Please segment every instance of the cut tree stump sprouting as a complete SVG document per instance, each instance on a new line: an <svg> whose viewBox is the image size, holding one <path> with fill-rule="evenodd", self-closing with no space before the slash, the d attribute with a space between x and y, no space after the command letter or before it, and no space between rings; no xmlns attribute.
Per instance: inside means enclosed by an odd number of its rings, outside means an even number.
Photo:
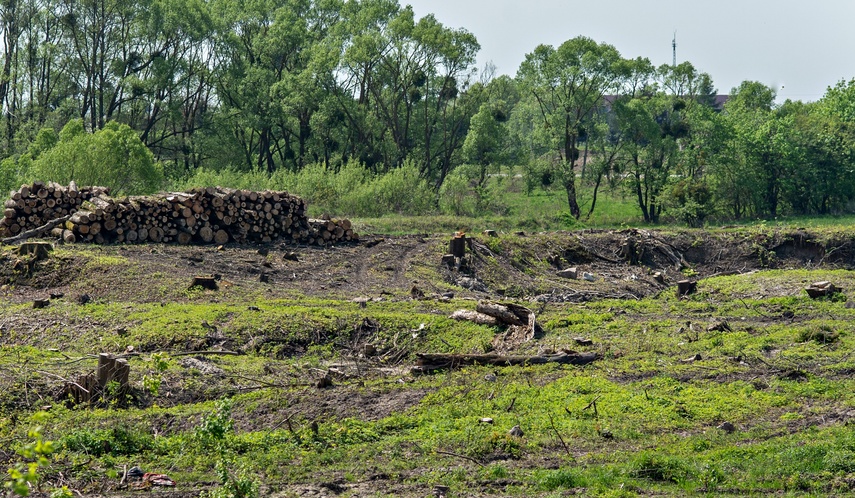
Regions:
<svg viewBox="0 0 855 498"><path fill-rule="evenodd" d="M116 383L120 390L126 390L128 385L128 380L130 368L126 359L122 358L118 358L108 353L100 353L98 359L97 378L99 387L103 390L111 383Z"/></svg>
<svg viewBox="0 0 855 498"><path fill-rule="evenodd" d="M121 404L125 401L125 396L129 391L129 377L130 367L126 359L107 353L101 353L98 357L98 365L95 371L79 376L73 380L67 381L59 397L73 404L82 404L97 400L100 395L109 391L110 396L116 396L115 401Z"/></svg>

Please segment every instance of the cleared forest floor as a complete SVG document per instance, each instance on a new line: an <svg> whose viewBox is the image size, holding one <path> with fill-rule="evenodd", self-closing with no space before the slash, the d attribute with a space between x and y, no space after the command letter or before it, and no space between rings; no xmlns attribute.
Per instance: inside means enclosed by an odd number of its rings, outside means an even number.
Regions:
<svg viewBox="0 0 855 498"><path fill-rule="evenodd" d="M138 483L121 480L127 467L168 474L178 485L154 490L163 496L196 496L245 481L257 484L261 496L560 496L569 493L604 496L773 493L847 494L855 478L855 438L850 425L855 409L852 385L855 305L848 299L855 287L855 232L737 228L715 231L632 230L479 235L471 239L460 265L441 261L451 236L363 236L359 244L327 248L272 244L264 246L59 245L42 261L3 248L0 260L3 305L0 326L0 466L14 466L35 412L47 412L42 431L57 446L49 465L41 469L44 491L64 484L86 496L134 495ZM598 360L587 365L462 366L422 375L414 371L418 353L471 355L491 352L527 356L573 353L596 353ZM543 331L536 339L507 341L508 328L450 319L454 310L474 310L479 302L512 303L531 309ZM100 352L128 359L131 370L128 388L105 391L85 406L69 402L69 383L95 370ZM803 289L816 281L830 281L843 291L812 300ZM218 289L189 288L196 276L213 276ZM677 281L697 282L696 293L677 297ZM576 267L577 280L558 275Z"/></svg>

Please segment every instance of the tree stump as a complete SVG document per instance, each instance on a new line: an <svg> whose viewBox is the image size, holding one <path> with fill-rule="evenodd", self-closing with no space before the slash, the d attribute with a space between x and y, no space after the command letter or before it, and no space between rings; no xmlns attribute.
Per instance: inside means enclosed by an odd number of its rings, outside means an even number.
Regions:
<svg viewBox="0 0 855 498"><path fill-rule="evenodd" d="M117 384L119 393L127 391L128 385L128 380L130 367L126 359L122 358L117 358L108 353L100 353L98 359L97 378L99 387L103 390L107 389L107 386L113 383Z"/></svg>
<svg viewBox="0 0 855 498"><path fill-rule="evenodd" d="M15 252L18 256L31 255L34 260L38 261L46 259L49 257L49 253L53 251L53 244L46 242L25 242L16 248Z"/></svg>
<svg viewBox="0 0 855 498"><path fill-rule="evenodd" d="M465 235L456 236L451 239L449 246L449 251L453 256L457 258L461 258L465 257L466 241Z"/></svg>
<svg viewBox="0 0 855 498"><path fill-rule="evenodd" d="M189 288L197 287L198 286L208 290L218 290L218 285L216 279L212 276L195 276Z"/></svg>
<svg viewBox="0 0 855 498"><path fill-rule="evenodd" d="M686 296L695 293L697 289L697 282L689 280L682 280L677 282L677 293L678 297Z"/></svg>
<svg viewBox="0 0 855 498"><path fill-rule="evenodd" d="M843 290L828 281L822 281L813 283L805 289L811 299L817 299L821 297L830 296Z"/></svg>

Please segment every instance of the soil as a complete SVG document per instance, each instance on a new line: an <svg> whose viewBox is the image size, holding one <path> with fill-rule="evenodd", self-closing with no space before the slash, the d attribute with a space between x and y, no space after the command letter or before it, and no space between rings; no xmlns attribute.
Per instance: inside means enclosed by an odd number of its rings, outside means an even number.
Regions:
<svg viewBox="0 0 855 498"><path fill-rule="evenodd" d="M358 244L323 248L272 244L261 246L196 246L134 245L94 247L96 254L123 257L138 267L137 273L145 277L164 274L192 281L193 276L212 275L226 284L268 281L265 292L272 297L301 295L339 299L411 297L413 292L430 296L453 292L459 297L494 298L509 297L521 300L550 301L582 301L604 297L642 297L659 292L690 275L696 279L717 275L744 273L768 268L855 267L855 241L848 238L824 241L803 230L766 234L737 231L716 233L699 231L671 232L631 229L619 231L591 230L572 232L508 235L498 240L483 236L468 239L468 251L458 267L439 262L448 249L448 236L364 236ZM29 263L11 253L0 254L0 280L6 293L16 303L68 292L71 284L84 275L90 280L102 279L111 282L86 292L91 299L105 298L138 302L157 301L159 297L140 294L140 286L132 279L117 279L109 274L110 268L83 264L84 260L67 255L44 262ZM558 277L557 271L572 267L578 268L579 277L576 281ZM594 286L583 280L582 273L590 273Z"/></svg>
<svg viewBox="0 0 855 498"><path fill-rule="evenodd" d="M662 231L631 229L618 231L593 230L542 234L515 234L494 238L484 235L470 238L464 259L447 259L450 236L411 235L407 236L365 235L358 244L324 248L276 244L260 246L192 246L140 245L89 247L84 251L63 251L40 262L8 252L0 253L0 283L7 300L21 304L59 296L66 299L123 302L162 302L165 296L140 285L137 279L165 278L189 284L197 275L213 276L220 287L234 285L255 290L266 298L305 296L348 301L467 298L537 302L582 302L605 298L643 298L675 287L678 281L773 268L855 268L855 242L849 238L821 237L803 230L763 233L742 229L718 232L688 231ZM251 414L237 411L234 418L239 431L359 416L362 420L377 420L417 405L427 391L397 388L395 376L390 376L390 387L366 389L357 386L323 391L311 386L293 395L255 407ZM287 487L270 496L334 496L345 491L358 495L368 491L405 495L426 492L403 487L380 474L374 480L353 485L340 481L307 486ZM18 314L18 328L35 332L48 329L52 324L39 314ZM134 275L127 276L128 265L97 264L100 259L120 257L134 268ZM576 267L579 279L562 278L557 272ZM76 327L92 327L93 323L62 323L71 335ZM183 429L178 421L163 421L164 431ZM792 290L767 288L768 294L790 294ZM169 299L181 299L181 294L171 293ZM80 281L91 283L82 291ZM484 490L486 495L502 490ZM176 392L175 403L183 398ZM192 496L178 493L167 496Z"/></svg>

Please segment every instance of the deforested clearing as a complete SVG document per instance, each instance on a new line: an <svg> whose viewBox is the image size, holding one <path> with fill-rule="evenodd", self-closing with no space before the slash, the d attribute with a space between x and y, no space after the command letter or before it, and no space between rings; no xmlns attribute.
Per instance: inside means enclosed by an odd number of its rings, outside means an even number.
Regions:
<svg viewBox="0 0 855 498"><path fill-rule="evenodd" d="M362 235L358 242L325 247L288 242L214 245L119 244L54 244L45 252L4 245L0 262L4 306L0 315L0 435L0 459L7 468L32 460L18 451L37 440L52 442L52 453L39 467L32 494L66 486L87 496L122 496L150 486L165 496L209 496L239 488L259 496L457 496L652 495L779 493L849 493L853 449L852 344L853 235L844 230L738 227L718 230L608 230L463 235L463 257L450 255L452 235ZM212 286L193 285L199 277L211 278ZM694 283L682 296L678 282ZM828 290L811 298L808 287Z"/></svg>

